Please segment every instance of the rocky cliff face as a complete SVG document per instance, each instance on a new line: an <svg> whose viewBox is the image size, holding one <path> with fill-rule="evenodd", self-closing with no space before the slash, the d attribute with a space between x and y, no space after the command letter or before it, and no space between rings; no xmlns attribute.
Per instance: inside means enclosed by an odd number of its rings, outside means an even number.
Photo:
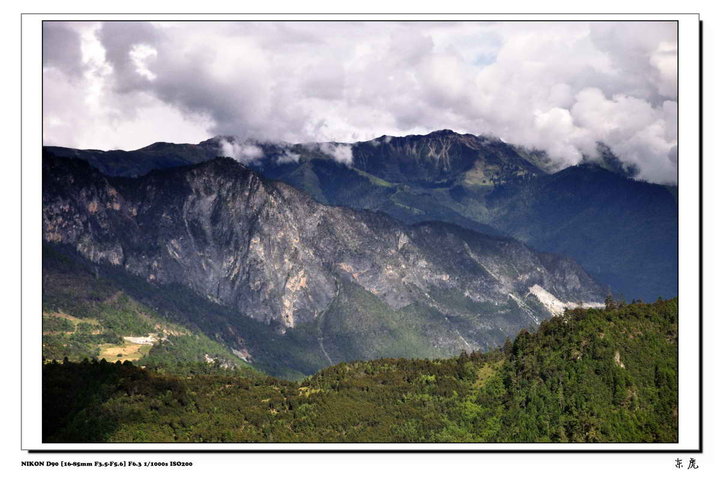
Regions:
<svg viewBox="0 0 720 478"><path fill-rule="evenodd" d="M156 143L135 151L102 151L49 147L45 150L60 156L84 159L108 176L140 176L152 170L202 163L218 156L234 156L266 178L282 181L305 192L320 203L383 212L407 224L441 220L484 233L511 236L537 249L572 257L602 282L610 286L614 295L646 300L677 295L677 210L676 189L632 180L635 171L616 157L606 146L598 143L596 155L586 157L580 165L557 172L551 158L541 151L531 151L495 138L440 130L429 134L400 137L382 136L369 141L348 144L330 143L295 144L242 141L232 137L215 137L197 144Z"/></svg>
<svg viewBox="0 0 720 478"><path fill-rule="evenodd" d="M48 154L43 161L43 226L45 242L70 245L90 261L113 264L152 283L184 285L213 302L221 304L275 328L280 333L304 325L317 326L322 339L323 320L360 327L358 311L379 310L372 319L407 317L411 310L422 310L448 326L434 339L428 331L417 332L436 347L443 343L446 351L493 346L524 327L533 326L557 309L557 303L599 302L606 292L570 259L535 252L516 240L485 235L447 224L429 222L408 227L383 214L322 205L286 184L269 181L231 159L216 159L198 165L156 171L139 178L110 178L77 159L58 158Z"/></svg>

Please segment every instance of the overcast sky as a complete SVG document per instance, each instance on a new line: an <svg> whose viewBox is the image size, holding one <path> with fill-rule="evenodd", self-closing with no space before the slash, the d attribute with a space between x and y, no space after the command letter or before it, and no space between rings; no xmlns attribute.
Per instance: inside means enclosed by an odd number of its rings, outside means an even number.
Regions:
<svg viewBox="0 0 720 478"><path fill-rule="evenodd" d="M639 178L657 182L676 182L677 38L675 23L476 23L334 23L330 22L266 23L235 22L213 23L45 23L43 32L44 144L83 148L135 149L157 141L195 143L218 134L287 142L367 140L382 135L405 135L446 129L477 134L494 134L505 141L546 150L559 165L574 165L584 153L592 153L598 140L608 144L624 161L639 168Z"/></svg>

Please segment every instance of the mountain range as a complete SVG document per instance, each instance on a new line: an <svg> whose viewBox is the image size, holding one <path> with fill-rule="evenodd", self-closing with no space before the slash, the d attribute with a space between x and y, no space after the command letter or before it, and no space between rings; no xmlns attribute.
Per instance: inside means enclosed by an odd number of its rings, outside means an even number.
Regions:
<svg viewBox="0 0 720 478"><path fill-rule="evenodd" d="M293 144L255 141L219 136L197 144L156 143L134 151L107 151L46 147L45 151L57 156L83 159L107 176L139 177L153 170L200 164L220 156L231 156L266 178L281 181L303 191L322 204L382 212L408 225L426 222L441 221L489 235L513 237L538 250L572 257L599 282L608 286L613 295L629 300L640 299L647 301L677 295L677 188L634 180L635 170L618 159L607 146L599 144L596 155L584 158L580 164L559 170L544 152L509 144L495 137L460 134L447 129L428 134L401 137L385 136L357 143L315 143Z"/></svg>
<svg viewBox="0 0 720 478"><path fill-rule="evenodd" d="M85 281L92 281L92 267L103 267L103 272L94 275L110 277L122 293L224 344L238 356L279 375L308 374L333 363L390 356L436 357L498 346L524 328L533 328L553 314L580 303L599 304L608 292L571 259L553 254L539 252L514 239L481 233L445 222L425 222L409 225L382 213L321 204L292 186L265 178L233 159L219 158L192 165L156 170L137 178L107 176L80 159L60 158L47 151L43 160L43 217L44 241L54 254L65 254L65 259L86 264ZM193 298L194 314L177 314L157 299L161 288L187 290ZM279 359L277 349L286 351Z"/></svg>

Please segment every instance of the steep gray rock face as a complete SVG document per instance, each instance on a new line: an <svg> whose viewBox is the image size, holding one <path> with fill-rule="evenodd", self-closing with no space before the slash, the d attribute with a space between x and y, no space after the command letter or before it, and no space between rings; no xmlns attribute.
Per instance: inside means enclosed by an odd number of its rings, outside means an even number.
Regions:
<svg viewBox="0 0 720 478"><path fill-rule="evenodd" d="M495 345L522 328L533 326L551 315L554 303L599 302L606 292L575 263L562 257L535 252L516 240L485 235L448 224L431 222L408 226L381 214L323 205L284 183L269 181L231 159L219 159L192 166L156 171L139 178L109 178L77 159L62 159L46 154L43 171L43 226L45 242L67 244L92 261L113 264L152 283L182 284L211 301L230 307L283 333L298 326L317 327L321 340L332 342L322 328L363 335L362 320L394 320L395 326L428 346L446 353ZM339 343L326 345L344 360L385 353L367 347L349 356ZM426 314L439 322L430 330L414 319Z"/></svg>
<svg viewBox="0 0 720 478"><path fill-rule="evenodd" d="M600 281L610 286L613 294L629 301L636 298L648 301L677 294L677 188L635 181L636 168L620 160L606 145L598 144L595 153L583 158L581 164L558 171L556 163L546 153L506 143L498 138L443 131L401 137L384 136L356 143L314 143L296 144L260 142L229 137L215 137L196 145L159 143L134 151L102 151L49 147L44 149L59 156L84 159L108 176L140 176L152 170L202 163L218 156L232 155L266 178L282 181L308 194L323 204L383 212L407 224L440 220L485 233L513 237L537 249L571 257ZM233 143L257 154L235 154Z"/></svg>

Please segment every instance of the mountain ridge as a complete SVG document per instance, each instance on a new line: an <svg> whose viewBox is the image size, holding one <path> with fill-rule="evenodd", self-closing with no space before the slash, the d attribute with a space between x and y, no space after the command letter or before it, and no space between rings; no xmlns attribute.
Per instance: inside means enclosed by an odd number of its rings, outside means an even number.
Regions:
<svg viewBox="0 0 720 478"><path fill-rule="evenodd" d="M315 200L324 204L383 212L407 224L438 220L454 223L486 234L515 237L537 249L572 256L584 267L612 287L613 293L631 300L637 298L649 301L661 296L677 296L677 189L630 179L633 170L623 165L605 145L598 145L598 157L585 157L580 164L554 172L548 166L550 159L545 153L503 143L502 139L440 130L429 134L400 137L384 136L358 143L311 143L301 144L250 142L232 149L228 145L237 139L220 135L195 145L175 145L156 143L148 148L152 151L100 153L48 148L60 155L84 158L106 174L138 176L153 168L157 169L205 162L219 153L234 153L246 166L268 178L286 183L309 194ZM594 182L608 186L607 190L582 186ZM563 179L574 175L581 180L576 185ZM588 239L596 242L600 247L588 247ZM568 198L566 203L557 202L558 195Z"/></svg>
<svg viewBox="0 0 720 478"><path fill-rule="evenodd" d="M235 310L275 329L281 335L294 328L318 327L317 346L334 351L332 361L383 356L393 350L392 340L378 349L369 338L391 325L397 344L406 343L404 354L443 349L445 354L469 348L486 348L498 344L524 327L534 327L551 313L545 293L563 303L599 302L606 293L573 261L533 251L514 239L485 235L451 224L427 222L409 227L384 214L323 205L284 183L265 179L229 158L154 172L139 178L111 178L103 175L83 161L45 155L44 162L44 239L51 244L67 244L92 261L116 266L151 283L184 285L209 300ZM324 326L335 333L322 334Z"/></svg>

